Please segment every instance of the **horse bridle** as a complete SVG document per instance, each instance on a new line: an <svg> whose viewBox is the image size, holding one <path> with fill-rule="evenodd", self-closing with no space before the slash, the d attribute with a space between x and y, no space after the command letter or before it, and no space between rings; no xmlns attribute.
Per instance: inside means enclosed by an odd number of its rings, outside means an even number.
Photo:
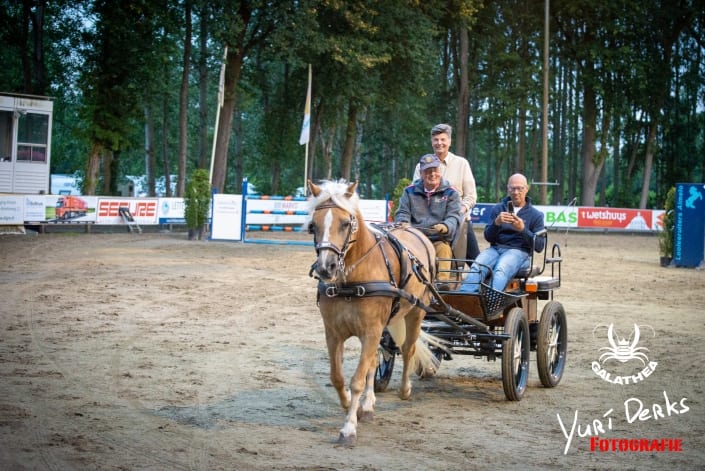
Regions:
<svg viewBox="0 0 705 471"><path fill-rule="evenodd" d="M313 230L312 223L309 224L309 233L314 235L314 246L317 256L321 250L331 250L338 255L339 261L339 265L342 269L344 266L344 258L351 245L357 240L351 237L358 232L358 221L356 215L350 213L349 225L348 230L342 247L339 247L335 244L331 242L319 242L315 240L316 236ZM317 206L314 210L314 212L323 209L331 209L335 208L342 209L337 205L331 202L327 202Z"/></svg>

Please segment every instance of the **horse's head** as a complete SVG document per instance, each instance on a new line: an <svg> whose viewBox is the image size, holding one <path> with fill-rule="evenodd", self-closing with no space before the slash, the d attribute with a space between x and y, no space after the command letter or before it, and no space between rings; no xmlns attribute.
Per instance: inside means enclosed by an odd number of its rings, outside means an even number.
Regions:
<svg viewBox="0 0 705 471"><path fill-rule="evenodd" d="M317 258L315 269L316 273L320 279L326 282L334 282L343 270L345 263L345 257L352 244L356 242L356 234L362 221L358 221L358 204L359 198L355 192L357 186L357 182L350 184L339 182L326 182L318 186L309 180L308 184L312 195L310 212L311 218L308 224L309 233L313 234Z"/></svg>

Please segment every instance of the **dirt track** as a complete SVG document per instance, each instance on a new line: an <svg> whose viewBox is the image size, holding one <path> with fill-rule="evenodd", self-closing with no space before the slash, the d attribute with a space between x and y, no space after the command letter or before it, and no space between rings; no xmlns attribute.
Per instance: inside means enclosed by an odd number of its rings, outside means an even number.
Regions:
<svg viewBox="0 0 705 471"><path fill-rule="evenodd" d="M357 447L347 449L333 444L344 417L328 379L328 366L321 321L315 303L315 282L307 276L314 255L312 247L187 241L184 234L86 234L0 235L0 285L3 291L0 324L0 469L99 469L300 470L345 469L368 470L415 469L700 469L705 461L705 395L701 371L705 362L705 271L659 267L655 237L554 232L550 240L561 244L564 258L562 287L555 296L567 309L569 329L568 369L557 389L541 388L533 361L529 389L521 403L505 401L497 363L462 356L443 363L436 378L415 381L411 401L398 400L398 368L387 392L378 395L376 421L359 426ZM642 325L640 346L657 366L652 374L636 384L618 386L602 380L590 368L608 345L604 326L612 323L624 337ZM600 438L657 439L682 439L682 452L591 452L585 428L598 420L606 430ZM569 433L576 413L579 425L567 451L559 415ZM348 342L346 368L351 372L358 343ZM627 364L631 374L643 369L638 361Z"/></svg>

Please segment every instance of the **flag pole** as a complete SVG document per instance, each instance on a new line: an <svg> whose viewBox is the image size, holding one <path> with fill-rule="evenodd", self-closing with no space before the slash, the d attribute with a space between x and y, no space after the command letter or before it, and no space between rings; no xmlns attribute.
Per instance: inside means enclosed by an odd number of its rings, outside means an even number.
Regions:
<svg viewBox="0 0 705 471"><path fill-rule="evenodd" d="M310 136L310 116L311 100L312 78L312 69L311 64L308 64L308 84L304 117L299 143L300 145L305 144L305 154L304 177L303 185L304 193L305 195L307 193L308 169L309 144Z"/></svg>
<svg viewBox="0 0 705 471"><path fill-rule="evenodd" d="M308 141L305 145L305 157L304 174L303 187L305 196L307 193L308 171L308 166L309 148L309 144Z"/></svg>
<svg viewBox="0 0 705 471"><path fill-rule="evenodd" d="M209 184L212 184L213 171L217 139L220 114L224 99L224 79L227 56L228 46L226 45L224 49L223 58L223 62L221 66L219 81L218 98L218 104L216 114L215 125L210 165L209 180Z"/></svg>

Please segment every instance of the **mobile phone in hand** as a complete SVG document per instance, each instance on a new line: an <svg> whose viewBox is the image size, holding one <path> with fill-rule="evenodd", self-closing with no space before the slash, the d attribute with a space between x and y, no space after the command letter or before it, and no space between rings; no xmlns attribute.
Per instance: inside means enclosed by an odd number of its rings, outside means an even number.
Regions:
<svg viewBox="0 0 705 471"><path fill-rule="evenodd" d="M510 214L514 214L514 208L513 203L512 201L508 201L507 206L507 210Z"/></svg>

